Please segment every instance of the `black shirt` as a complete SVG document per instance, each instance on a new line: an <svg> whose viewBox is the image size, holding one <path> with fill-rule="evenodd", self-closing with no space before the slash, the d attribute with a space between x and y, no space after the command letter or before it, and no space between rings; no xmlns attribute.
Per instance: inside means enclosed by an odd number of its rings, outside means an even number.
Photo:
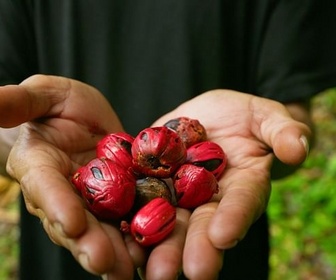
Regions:
<svg viewBox="0 0 336 280"><path fill-rule="evenodd" d="M108 97L128 130L133 133L146 126L163 113L171 109L190 97L214 88L229 88L260 95L284 102L288 102L306 98L328 87L335 85L336 37L333 33L335 29L335 1L273 1L269 0L229 1L212 0L208 1L182 0L153 1L77 0L9 1L1 0L0 8L0 84L16 83L35 73L57 74L78 79L95 86Z"/></svg>
<svg viewBox="0 0 336 280"><path fill-rule="evenodd" d="M220 88L227 88L255 94L285 102L304 100L325 89L336 85L336 16L336 1L332 0L231 0L131 0L0 0L0 84L18 83L30 75L37 73L60 75L77 79L97 87L110 101L127 131L134 134L151 123L157 118L186 100L205 91ZM90 279L83 276L68 253L51 244L35 218L28 215L23 206L22 215L21 279ZM242 245L225 256L225 279L265 279L267 274L267 228L265 220L262 229L254 226ZM255 240L249 239L254 234ZM238 273L246 273L246 277Z"/></svg>

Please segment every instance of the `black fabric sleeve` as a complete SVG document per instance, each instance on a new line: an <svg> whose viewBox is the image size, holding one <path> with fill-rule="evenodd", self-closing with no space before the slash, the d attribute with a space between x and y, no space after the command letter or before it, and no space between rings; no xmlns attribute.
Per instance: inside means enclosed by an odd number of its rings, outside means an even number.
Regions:
<svg viewBox="0 0 336 280"><path fill-rule="evenodd" d="M0 79L0 85L18 83L35 72L36 66L36 54L34 40L34 30L33 25L29 16L30 11L28 3L30 1L22 1L18 0L14 1L0 0Z"/></svg>
<svg viewBox="0 0 336 280"><path fill-rule="evenodd" d="M276 3L273 8L261 45L257 68L257 81L256 91L264 96L270 98L283 102L297 101L308 98L315 94L328 88L336 86L336 38L335 34L336 26L336 1L332 0L319 1L319 0L304 1L296 0L283 0Z"/></svg>

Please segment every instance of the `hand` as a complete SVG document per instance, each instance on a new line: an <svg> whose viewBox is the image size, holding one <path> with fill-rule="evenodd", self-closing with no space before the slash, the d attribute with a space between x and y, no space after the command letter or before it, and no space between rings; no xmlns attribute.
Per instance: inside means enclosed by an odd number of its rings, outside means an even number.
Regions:
<svg viewBox="0 0 336 280"><path fill-rule="evenodd" d="M89 212L85 210L79 197L74 191L68 180L70 175L79 167L95 156L95 146L97 141L108 132L124 130L121 125L115 113L103 96L95 89L85 84L69 79L58 77L37 75L29 78L17 86L13 85L0 88L0 127L12 127L22 124L19 137L11 152L8 160L7 171L20 182L27 209L32 214L40 218L45 229L49 236L54 242L67 248L87 271L97 274L108 273L117 279L131 279L134 267L140 265L144 260L143 251L129 237L124 240L118 228L97 221Z"/></svg>
<svg viewBox="0 0 336 280"><path fill-rule="evenodd" d="M184 247L182 247L183 241L181 236L174 235L156 247L154 252L150 255L145 269L147 279L157 279L163 275L169 275L170 271L177 271L178 266L182 267L187 279L215 279L222 265L223 251L234 246L243 239L249 228L266 209L271 190L270 171L274 155L284 163L291 165L299 164L305 160L308 149L308 144L307 140L310 136L310 129L301 122L294 121L284 106L276 102L246 94L225 90L217 90L205 93L183 104L176 109L156 121L153 126L161 125L170 119L182 116L186 116L200 120L207 130L209 139L220 144L227 154L228 158L228 167L220 181L220 192L213 201L197 208L190 217L181 209L179 216L179 222L182 228L181 232L187 231Z"/></svg>

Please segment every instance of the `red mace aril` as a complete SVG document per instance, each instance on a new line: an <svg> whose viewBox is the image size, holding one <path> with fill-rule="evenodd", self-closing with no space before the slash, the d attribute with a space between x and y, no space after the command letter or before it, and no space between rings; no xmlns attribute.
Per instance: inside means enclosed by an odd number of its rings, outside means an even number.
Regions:
<svg viewBox="0 0 336 280"><path fill-rule="evenodd" d="M224 171L227 164L227 157L225 153L221 147L217 143L209 141L203 141L192 146L187 149L187 157L186 162L191 163L197 166L203 167L209 171L213 173L217 180L220 178Z"/></svg>
<svg viewBox="0 0 336 280"><path fill-rule="evenodd" d="M204 141L208 138L207 137L206 131L204 127L198 120L189 118L187 117L178 117L180 118L173 119L164 124L164 126L165 126L177 132L177 133L185 144L187 148L194 144L199 142Z"/></svg>
<svg viewBox="0 0 336 280"><path fill-rule="evenodd" d="M177 201L177 205L182 208L193 209L209 201L215 193L218 193L219 189L217 180L213 174L209 171L202 167L199 167L192 164L183 164L177 171L173 178Z"/></svg>
<svg viewBox="0 0 336 280"><path fill-rule="evenodd" d="M166 199L162 198L155 198L148 203L139 210L134 216L131 222L130 231L135 240L140 244L144 246L148 246L156 244L160 242L164 239L174 230L176 223L176 208L171 205Z"/></svg>
<svg viewBox="0 0 336 280"><path fill-rule="evenodd" d="M103 139L101 139L98 143L96 147L96 154L98 158L105 157L126 168L132 167L132 161L131 148L134 138L134 137L124 132L117 132L106 135Z"/></svg>
<svg viewBox="0 0 336 280"><path fill-rule="evenodd" d="M186 148L178 134L174 131L164 126L161 127L157 127L147 128L141 131L134 139L131 151L133 158L133 163L135 170L147 176L162 178L169 178L177 168L182 164L183 164L186 158Z"/></svg>
<svg viewBox="0 0 336 280"><path fill-rule="evenodd" d="M131 209L134 202L136 190L136 180L132 173L123 167L106 158L95 158L86 165L79 168L72 178L72 182L80 193L86 204L89 211L95 215L99 219L119 219L128 213Z"/></svg>

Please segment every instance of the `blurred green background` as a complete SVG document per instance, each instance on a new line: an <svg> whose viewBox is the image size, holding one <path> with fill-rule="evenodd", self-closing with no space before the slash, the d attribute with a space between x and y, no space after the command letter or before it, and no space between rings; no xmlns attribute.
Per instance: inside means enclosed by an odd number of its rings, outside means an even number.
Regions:
<svg viewBox="0 0 336 280"><path fill-rule="evenodd" d="M336 279L336 168L336 88L322 93L313 99L313 118L315 125L316 142L314 147L311 151L308 159L300 170L293 175L282 180L273 183L273 188L268 210L271 221L271 246L272 250L270 262L272 270L271 280L329 280Z"/></svg>
<svg viewBox="0 0 336 280"><path fill-rule="evenodd" d="M322 93L313 99L313 118L316 124L316 143L303 167L293 175L273 183L273 189L268 210L270 219L271 247L271 255L270 259L271 273L270 280L332 280L336 278L336 181L336 88ZM17 259L19 250L18 245L19 234L18 229L18 206L17 201L18 185L4 178L0 178L0 279L7 280L17 279Z"/></svg>

